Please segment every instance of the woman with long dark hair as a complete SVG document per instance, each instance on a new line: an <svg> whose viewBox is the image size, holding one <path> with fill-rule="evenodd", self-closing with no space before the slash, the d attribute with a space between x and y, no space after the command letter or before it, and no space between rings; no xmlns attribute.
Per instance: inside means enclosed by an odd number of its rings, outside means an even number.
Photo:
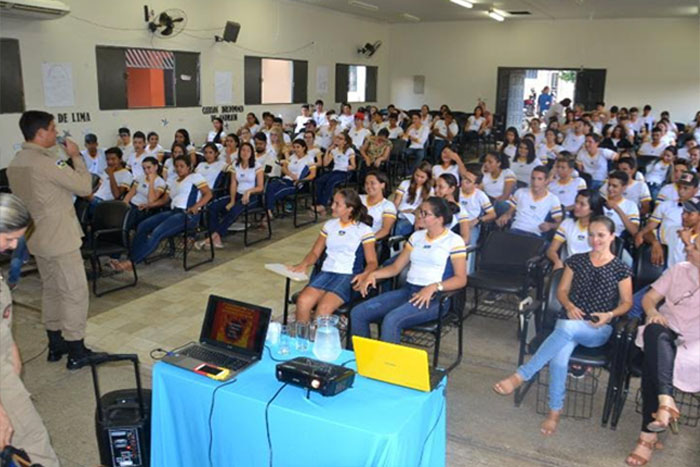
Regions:
<svg viewBox="0 0 700 467"><path fill-rule="evenodd" d="M498 149L498 153L506 155L509 161L516 155L520 139L517 129L514 127L508 127L504 135L504 140Z"/></svg>
<svg viewBox="0 0 700 467"><path fill-rule="evenodd" d="M212 118L213 129L208 133L207 140L208 143L214 143L220 148L222 147L225 141L226 135L225 131L224 122L219 116Z"/></svg>
<svg viewBox="0 0 700 467"><path fill-rule="evenodd" d="M317 316L331 315L341 304L351 301L353 284L358 284L378 266L375 249L375 238L371 228L372 220L356 191L348 188L339 190L334 196L331 208L334 218L326 222L311 250L299 264L288 267L292 272L304 272L317 261L325 251L326 257L319 273L313 276L308 285L303 289L296 302L296 322L308 322L314 309ZM365 264L362 269L363 259Z"/></svg>
<svg viewBox="0 0 700 467"><path fill-rule="evenodd" d="M408 236L413 231L415 220L415 212L424 200L430 196L432 191L432 169L429 162L423 161L413 172L411 179L402 181L395 192L394 201L398 214L398 219L395 232L398 235Z"/></svg>
<svg viewBox="0 0 700 467"><path fill-rule="evenodd" d="M507 202L514 190L517 182L515 174L510 169L510 163L507 155L502 152L489 151L486 155L482 169L483 173L482 183L483 191L488 195L492 202L497 216L503 215L510 207Z"/></svg>
<svg viewBox="0 0 700 467"><path fill-rule="evenodd" d="M533 141L528 138L523 138L518 145L517 153L513 158L511 164L511 169L516 177L518 187L524 187L529 185L532 170L539 165L546 164L546 160L543 162L537 157Z"/></svg>
<svg viewBox="0 0 700 467"><path fill-rule="evenodd" d="M292 145L292 152L290 156L282 162L282 177L271 179L268 184L265 194L265 206L271 218L273 215L273 211L276 203L281 200L293 194L304 186L304 183L311 181L316 177L317 170L315 161L312 155L308 153L308 149L304 140L300 139L296 139Z"/></svg>

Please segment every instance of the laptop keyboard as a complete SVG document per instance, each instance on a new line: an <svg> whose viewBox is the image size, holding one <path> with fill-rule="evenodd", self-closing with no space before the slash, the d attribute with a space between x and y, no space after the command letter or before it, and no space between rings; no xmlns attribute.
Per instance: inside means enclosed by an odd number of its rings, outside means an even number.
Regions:
<svg viewBox="0 0 700 467"><path fill-rule="evenodd" d="M201 361L212 364L232 370L237 370L249 363L245 360L234 357L231 357L221 353L209 350L200 346L191 346L181 351L182 354Z"/></svg>

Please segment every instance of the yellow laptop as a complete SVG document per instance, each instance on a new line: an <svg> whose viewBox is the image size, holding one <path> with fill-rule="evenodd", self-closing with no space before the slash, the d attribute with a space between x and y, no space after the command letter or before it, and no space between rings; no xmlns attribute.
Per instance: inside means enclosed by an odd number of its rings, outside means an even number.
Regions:
<svg viewBox="0 0 700 467"><path fill-rule="evenodd" d="M431 391L437 386L445 375L445 371L440 369L430 369L428 361L428 353L424 350L357 336L352 337L358 373L362 376L422 391Z"/></svg>

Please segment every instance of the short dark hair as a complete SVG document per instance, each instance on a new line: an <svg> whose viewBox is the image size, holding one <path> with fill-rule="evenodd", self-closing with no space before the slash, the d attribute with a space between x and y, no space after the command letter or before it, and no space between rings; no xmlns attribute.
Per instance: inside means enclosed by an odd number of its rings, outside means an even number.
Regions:
<svg viewBox="0 0 700 467"><path fill-rule="evenodd" d="M630 166L630 168L635 169L636 169L637 165L635 158L628 156L624 156L626 157L621 157L618 161L618 167L620 166L619 165L624 163Z"/></svg>
<svg viewBox="0 0 700 467"><path fill-rule="evenodd" d="M604 215L604 199L598 190L592 189L582 189L577 192L576 197L580 196L584 197L588 199L588 203L591 210L591 217L599 216Z"/></svg>
<svg viewBox="0 0 700 467"><path fill-rule="evenodd" d="M310 106L308 104L304 104L300 107L307 110L311 109L310 108Z"/></svg>
<svg viewBox="0 0 700 467"><path fill-rule="evenodd" d="M259 132L254 135L254 140L267 142L267 137L264 132Z"/></svg>
<svg viewBox="0 0 700 467"><path fill-rule="evenodd" d="M555 164L558 163L566 163L569 167L570 168L575 168L575 163L574 158L563 155L560 154L555 160Z"/></svg>
<svg viewBox="0 0 700 467"><path fill-rule="evenodd" d="M121 149L117 147L111 147L104 151L106 156L110 154L116 155L119 159L121 159L123 155L123 153Z"/></svg>
<svg viewBox="0 0 700 467"><path fill-rule="evenodd" d="M283 119L279 117L274 117L273 120L274 123L278 123L282 124L283 123Z"/></svg>
<svg viewBox="0 0 700 467"><path fill-rule="evenodd" d="M152 131L148 133L147 138L149 139L153 136L155 136L159 138L159 136L156 132Z"/></svg>
<svg viewBox="0 0 700 467"><path fill-rule="evenodd" d="M320 99L318 99L317 101L316 99L315 105L324 105L324 101Z"/></svg>
<svg viewBox="0 0 700 467"><path fill-rule="evenodd" d="M48 130L49 127L54 118L52 114L42 111L29 110L23 113L20 119L19 124L22 133L26 141L32 141L36 136L37 132L41 129Z"/></svg>
<svg viewBox="0 0 700 467"><path fill-rule="evenodd" d="M176 162L181 161L185 163L190 170L192 167L191 163L192 164L191 160L188 156L184 155L180 155L175 158L173 162L174 166Z"/></svg>
<svg viewBox="0 0 700 467"><path fill-rule="evenodd" d="M646 104L643 108L643 110L648 111L652 110L652 107L648 104Z"/></svg>
<svg viewBox="0 0 700 467"><path fill-rule="evenodd" d="M590 133L585 137L589 137L593 139L596 144L599 144L601 141L601 136L595 133Z"/></svg>
<svg viewBox="0 0 700 467"><path fill-rule="evenodd" d="M131 135L130 129L126 127L122 127L118 129L118 134L120 135L124 134L129 135Z"/></svg>
<svg viewBox="0 0 700 467"><path fill-rule="evenodd" d="M640 110L636 107L632 107L629 109L629 113L637 112Z"/></svg>
<svg viewBox="0 0 700 467"><path fill-rule="evenodd" d="M384 128L382 128L378 131L377 135L379 136L383 136L387 138L389 137L389 133L388 129Z"/></svg>
<svg viewBox="0 0 700 467"><path fill-rule="evenodd" d="M535 167L534 167L532 171L533 172L539 172L545 175L545 179L549 173L547 167L543 165L539 165Z"/></svg>
<svg viewBox="0 0 700 467"><path fill-rule="evenodd" d="M619 110L618 106L614 105L610 108L610 112L613 113L618 113L619 111Z"/></svg>
<svg viewBox="0 0 700 467"><path fill-rule="evenodd" d="M132 139L137 139L137 138L141 139L145 141L146 139L145 135L144 133L140 131L136 131L133 135Z"/></svg>
<svg viewBox="0 0 700 467"><path fill-rule="evenodd" d="M604 225L610 234L615 233L615 224L611 218L604 215L598 215L591 218L589 222L589 226L594 223L600 223Z"/></svg>
<svg viewBox="0 0 700 467"><path fill-rule="evenodd" d="M619 170L615 170L609 174L608 179L616 179L621 181L623 185L627 185L628 181L629 183L629 178L628 174L624 172Z"/></svg>

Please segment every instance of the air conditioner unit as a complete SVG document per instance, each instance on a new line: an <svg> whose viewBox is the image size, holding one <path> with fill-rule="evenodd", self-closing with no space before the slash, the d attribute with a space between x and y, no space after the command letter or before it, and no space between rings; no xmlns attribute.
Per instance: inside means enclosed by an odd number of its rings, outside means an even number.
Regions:
<svg viewBox="0 0 700 467"><path fill-rule="evenodd" d="M67 15L70 11L70 7L64 3L58 0L0 0L0 16L39 19L55 19Z"/></svg>

